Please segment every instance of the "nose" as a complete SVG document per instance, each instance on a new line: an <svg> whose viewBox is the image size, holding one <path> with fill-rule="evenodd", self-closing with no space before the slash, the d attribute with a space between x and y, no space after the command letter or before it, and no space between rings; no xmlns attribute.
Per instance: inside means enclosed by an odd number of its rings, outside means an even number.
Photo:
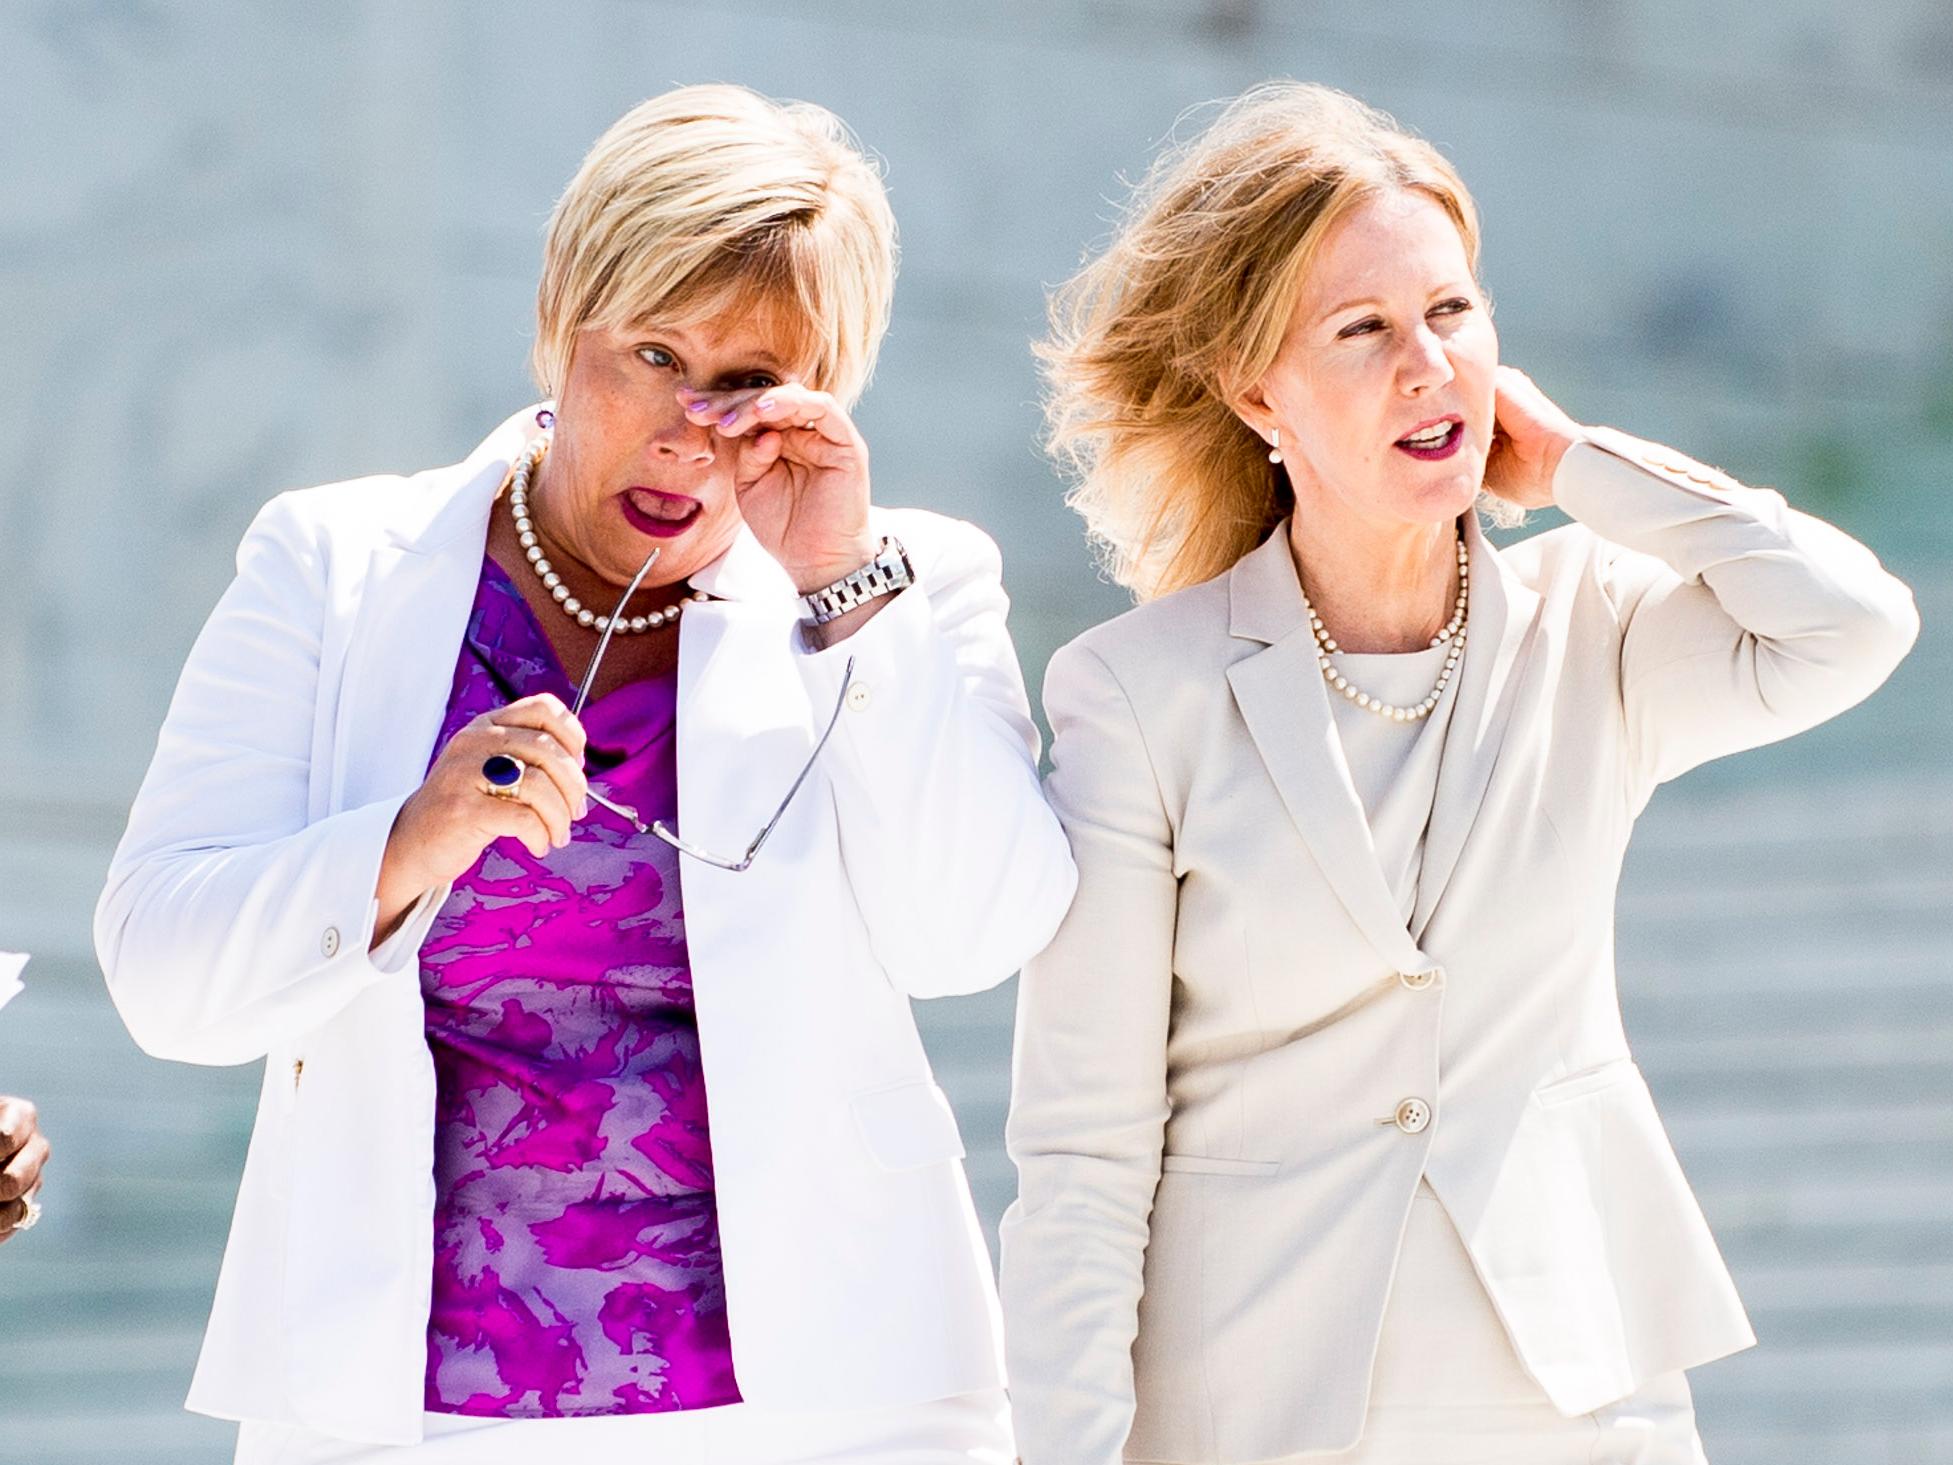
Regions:
<svg viewBox="0 0 1953 1465"><path fill-rule="evenodd" d="M1456 374L1449 359L1445 341L1427 325L1422 325L1408 338L1404 359L1400 367L1400 385L1406 396L1416 396L1452 382Z"/></svg>
<svg viewBox="0 0 1953 1465"><path fill-rule="evenodd" d="M692 423L674 401L668 409L669 413L654 436L653 449L660 458L676 463L704 467L714 462L716 456L715 435L710 427Z"/></svg>

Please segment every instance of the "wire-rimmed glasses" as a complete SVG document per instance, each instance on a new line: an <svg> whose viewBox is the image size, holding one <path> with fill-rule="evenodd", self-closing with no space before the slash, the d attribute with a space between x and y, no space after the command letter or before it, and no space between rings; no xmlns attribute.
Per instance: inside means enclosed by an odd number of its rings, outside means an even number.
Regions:
<svg viewBox="0 0 1953 1465"><path fill-rule="evenodd" d="M688 842L658 819L647 825L634 808L614 802L592 790L587 791L590 801L629 821L640 835L648 832L682 854L726 871L739 873L749 869L813 769L840 718L852 678L854 661L851 656L844 665L839 693L826 726L782 800L739 857L725 857ZM655 546L625 591L606 626L579 685L570 710L572 717L579 717L592 691L599 667L627 604L662 551Z"/></svg>

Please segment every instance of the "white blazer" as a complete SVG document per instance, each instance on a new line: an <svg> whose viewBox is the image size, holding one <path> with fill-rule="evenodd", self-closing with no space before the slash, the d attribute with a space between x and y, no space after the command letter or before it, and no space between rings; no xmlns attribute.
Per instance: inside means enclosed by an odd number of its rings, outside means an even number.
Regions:
<svg viewBox="0 0 1953 1465"><path fill-rule="evenodd" d="M1612 961L1615 886L1632 823L1657 784L1702 761L1805 729L1870 694L1909 648L1918 626L1909 592L1845 534L1668 450L1602 429L1567 453L1555 487L1574 524L1497 552L1470 523L1471 641L1456 683L1414 912L1406 924L1385 883L1333 724L1284 529L1215 580L1143 606L1082 636L1052 661L1046 687L1055 769L1047 785L1080 865L1078 898L1052 946L1025 968L1008 1134L1021 1191L1003 1226L1002 1282L1018 1438L1025 1465L1260 1461L1349 1448L1361 1436L1380 1325L1413 1192L1426 1178L1450 1214L1524 1365L1560 1410L1576 1415L1628 1394L1646 1379L1748 1346L1752 1331L1626 1045Z"/></svg>
<svg viewBox="0 0 1953 1465"><path fill-rule="evenodd" d="M712 1092L712 1137L735 1370L748 1401L779 1408L876 1407L1001 1386L1001 1344L986 1246L966 1188L958 1129L919 1042L909 999L990 988L1046 942L1068 904L1075 878L1065 841L1036 784L1036 736L1010 640L996 547L975 527L919 511L877 511L877 527L905 543L919 582L839 647L807 651L791 582L748 533L694 583L721 599L689 607L680 628L679 823L689 842L740 850L777 805L833 709L846 659L856 663L846 713L806 786L747 873L681 861L698 1025ZM222 1417L283 1421L378 1444L419 1440L432 1262L434 1073L424 1036L417 950L447 891L430 891L397 934L369 956L378 868L397 808L424 777L478 579L493 497L526 437L527 412L509 420L459 466L288 493L267 504L240 546L237 575L192 650L96 913L96 944L117 1007L138 1044L157 1057L223 1065L267 1057L262 1097L190 1408Z"/></svg>

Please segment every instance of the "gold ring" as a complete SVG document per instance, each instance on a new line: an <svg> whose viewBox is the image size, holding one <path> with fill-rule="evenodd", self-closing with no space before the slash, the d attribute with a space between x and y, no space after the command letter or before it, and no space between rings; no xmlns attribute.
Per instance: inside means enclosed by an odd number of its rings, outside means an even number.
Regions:
<svg viewBox="0 0 1953 1465"><path fill-rule="evenodd" d="M494 797L519 801L519 790L527 771L527 764L507 754L497 753L486 759L481 768L484 792Z"/></svg>

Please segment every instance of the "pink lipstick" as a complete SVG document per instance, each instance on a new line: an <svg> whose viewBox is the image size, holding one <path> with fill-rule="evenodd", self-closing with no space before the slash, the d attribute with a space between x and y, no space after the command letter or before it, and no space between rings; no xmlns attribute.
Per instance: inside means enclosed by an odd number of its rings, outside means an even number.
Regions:
<svg viewBox="0 0 1953 1465"><path fill-rule="evenodd" d="M1448 458L1457 452L1463 441L1464 425L1461 417L1449 416L1422 425L1393 444L1396 448L1415 458L1426 461L1438 461Z"/></svg>
<svg viewBox="0 0 1953 1465"><path fill-rule="evenodd" d="M683 533L698 519L703 507L697 499L634 485L618 498L621 511L628 523L639 532L655 538L671 538Z"/></svg>

